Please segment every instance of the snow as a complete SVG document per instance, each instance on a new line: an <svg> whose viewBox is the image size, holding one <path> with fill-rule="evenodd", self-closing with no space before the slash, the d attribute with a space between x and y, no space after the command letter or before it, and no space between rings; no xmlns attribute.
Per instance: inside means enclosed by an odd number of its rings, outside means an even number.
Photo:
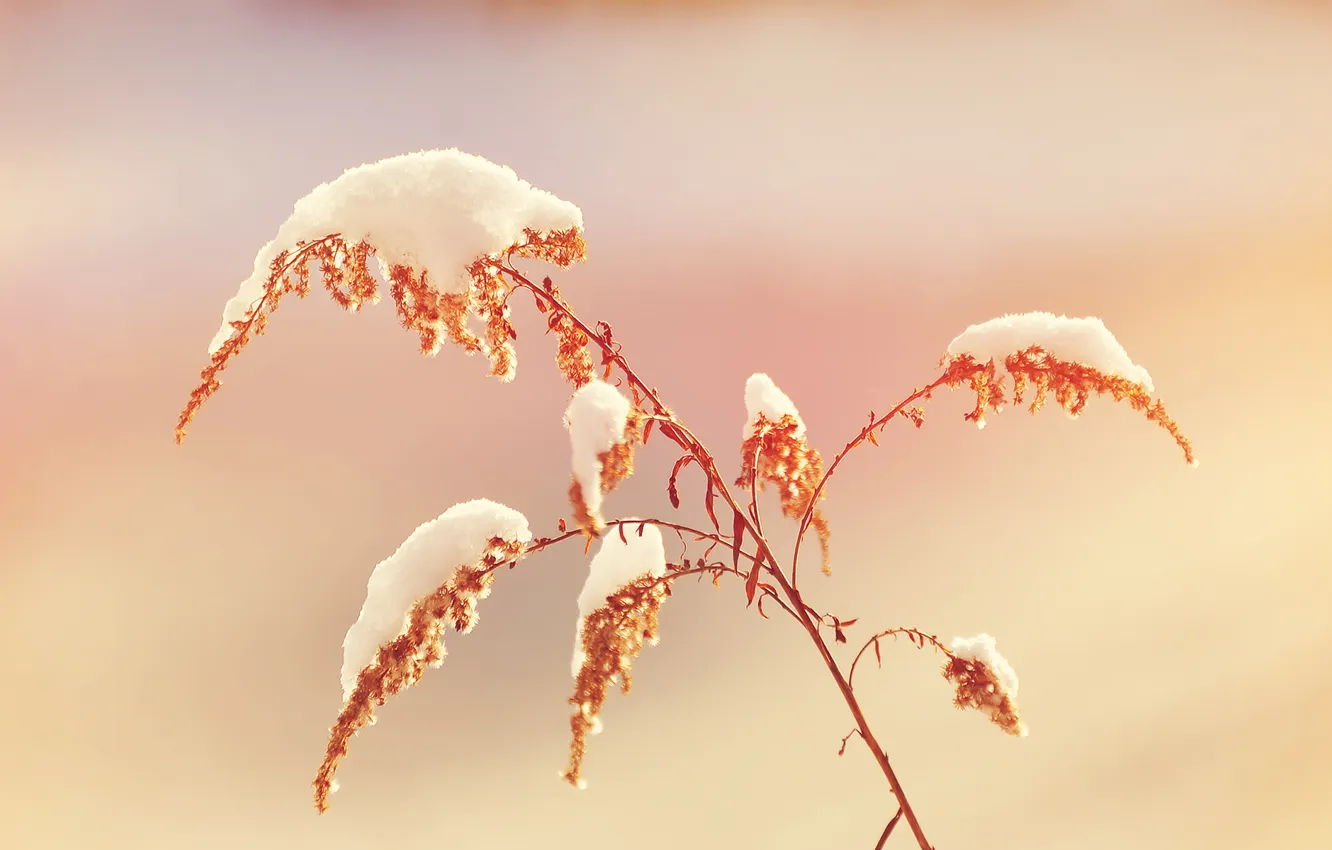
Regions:
<svg viewBox="0 0 1332 850"><path fill-rule="evenodd" d="M600 548L590 563L589 573L578 599L579 616L576 627L575 648L572 663L572 674L576 678L586 657L582 647L582 630L585 617L606 604L607 598L623 587L644 576L662 577L666 571L666 558L663 539L660 530L652 524L643 524L641 537L635 521L639 518L625 518L620 528L610 530L603 536ZM624 536L623 543L620 533L622 529Z"/></svg>
<svg viewBox="0 0 1332 850"><path fill-rule="evenodd" d="M997 651L995 639L986 633L967 638L956 637L951 641L950 650L955 656L964 660L980 662L993 672L1000 688L1010 699L1016 702L1018 687L1018 678L1012 666Z"/></svg>
<svg viewBox="0 0 1332 850"><path fill-rule="evenodd" d="M1047 312L1032 312L1020 314L1010 314L969 327L949 344L947 352L950 356L970 355L981 364L993 359L997 369L1003 369L1005 357L1037 344L1054 357L1092 367L1106 374L1118 376L1140 385L1149 393L1154 392L1153 382L1146 369L1132 362L1124 348L1099 318L1056 316Z"/></svg>
<svg viewBox="0 0 1332 850"><path fill-rule="evenodd" d="M338 232L349 244L364 240L373 246L382 267L401 263L429 271L431 281L440 292L466 292L471 279L464 269L480 256L496 254L522 240L525 227L544 232L583 227L580 208L526 182L507 167L455 149L412 152L352 168L330 183L323 183L297 202L275 237L258 252L252 272L225 307L222 326L209 347L214 354L234 332L229 323L242 320L261 296L273 261L281 251L294 249L299 240L313 241Z"/></svg>
<svg viewBox="0 0 1332 850"><path fill-rule="evenodd" d="M766 373L755 373L747 380L745 390L745 400L747 412L747 422L744 429L743 438L748 439L754 435L760 413L771 423L778 423L786 414L794 417L798 421L798 426L793 436L799 438L805 434L805 426L794 404L788 396L778 388Z"/></svg>
<svg viewBox="0 0 1332 850"><path fill-rule="evenodd" d="M524 544L533 539L526 518L512 508L484 499L477 499L455 505L436 518L421 525L388 557L375 567L368 581L366 598L357 620L346 633L341 678L345 700L354 690L359 672L373 662L380 647L404 633L412 606L450 578L457 566L479 564L493 538L501 538L514 544Z"/></svg>
<svg viewBox="0 0 1332 850"><path fill-rule="evenodd" d="M595 516L599 511L602 499L601 486L602 463L599 456L623 441L631 405L628 399L611 385L598 379L594 379L574 392L566 411L565 422L570 432L573 474L581 489L583 499L590 514Z"/></svg>

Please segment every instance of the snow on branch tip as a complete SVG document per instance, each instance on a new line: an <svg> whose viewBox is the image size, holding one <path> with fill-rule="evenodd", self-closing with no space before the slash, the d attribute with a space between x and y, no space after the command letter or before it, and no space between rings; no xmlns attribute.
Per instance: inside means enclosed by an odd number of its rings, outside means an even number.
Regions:
<svg viewBox="0 0 1332 850"><path fill-rule="evenodd" d="M1099 318L1058 316L1048 312L1031 312L1020 314L1009 314L970 326L949 343L947 352L950 356L969 355L981 364L992 359L1001 366L1007 356L1033 346L1039 346L1051 356L1067 361L1081 363L1107 375L1118 376L1140 386L1149 394L1155 391L1152 378L1145 368L1133 363L1125 349Z"/></svg>
<svg viewBox="0 0 1332 850"><path fill-rule="evenodd" d="M1018 687L1018 678L1010 663L997 651L995 639L986 633L970 637L956 637L951 642L949 659L943 670L944 677L954 684L956 691L954 703L960 709L971 708L981 711L1006 733L1018 737L1026 737L1028 730L1020 717L1016 702Z"/></svg>
<svg viewBox="0 0 1332 850"><path fill-rule="evenodd" d="M292 213L255 258L253 269L224 309L223 324L210 345L209 354L216 352L231 334L231 321L243 320L262 295L271 264L279 253L336 233L348 244L362 242L372 245L382 274L395 264L430 271L440 293L466 293L471 281L466 268L478 257L497 255L522 242L526 230L549 233L584 228L580 208L526 182L510 168L454 148L408 153L353 167L331 182L322 183L295 203Z"/></svg>
<svg viewBox="0 0 1332 850"><path fill-rule="evenodd" d="M454 505L441 515L418 526L391 555L375 566L367 583L366 597L356 622L350 627L343 642L344 658L341 675L344 699L354 690L358 673L372 663L379 649L403 632L414 604L450 579L457 569L475 568L507 547L518 553L533 538L526 519L520 512L486 499L478 499Z"/></svg>
<svg viewBox="0 0 1332 850"><path fill-rule="evenodd" d="M403 327L419 334L421 352L434 355L447 340L471 354L484 354L491 363L490 374L506 381L515 376L516 364L506 285L500 275L510 257L538 259L563 268L586 258L580 208L528 183L506 167L455 149L408 153L352 168L301 198L275 236L256 255L253 268L224 308L222 325L208 346L210 359L180 416L175 431L179 443L200 406L221 386L217 376L254 336L264 334L269 318L287 294L308 295L314 269L336 304L352 312L379 301L381 284L386 284ZM562 355L582 362L573 350Z"/></svg>
<svg viewBox="0 0 1332 850"><path fill-rule="evenodd" d="M569 497L578 527L592 535L599 534L605 524L600 511L604 494L614 489L633 472L633 448L639 439L639 427L642 415L619 390L602 380L592 379L574 392L568 405L564 419L569 432L572 451L572 481Z"/></svg>
<svg viewBox="0 0 1332 850"><path fill-rule="evenodd" d="M448 626L465 635L477 623L477 603L489 595L498 567L521 559L533 537L523 514L498 503L480 499L454 505L438 517L419 526L392 555L380 562L371 573L360 614L345 636L341 679L344 703L329 738L324 759L313 783L317 809L326 810L329 795L336 790L335 774L354 734L374 722L374 708L419 681L427 668L441 665L446 654L442 636Z"/></svg>
<svg viewBox="0 0 1332 850"><path fill-rule="evenodd" d="M1033 395L1028 408L1032 413L1042 408L1051 396L1072 418L1080 415L1091 395L1109 395L1114 401L1124 401L1172 435L1190 465L1198 466L1191 443L1158 399L1153 399L1154 383L1146 369L1132 361L1126 351L1098 317L1073 318L1041 312L1002 316L970 327L953 339L946 352L949 369L942 381L952 388L967 383L976 394L976 407L964 417L983 429L987 410L999 413L1007 403L1022 405L1028 392ZM1005 373L1013 382L1011 394L1004 387Z"/></svg>
<svg viewBox="0 0 1332 850"><path fill-rule="evenodd" d="M816 503L824 497L818 491L824 468L820 453L808 445L805 424L793 402L766 373L755 373L746 382L744 395L747 419L742 433L741 454L741 472L735 483L746 490L755 485L760 490L770 484L778 489L783 516L801 521L807 516L818 537L822 555L822 570L826 575L831 573L829 541L831 533L828 522Z"/></svg>
<svg viewBox="0 0 1332 850"><path fill-rule="evenodd" d="M606 534L589 566L589 573L579 598L572 671L576 683L569 703L576 708L570 718L571 739L569 764L560 776L579 789L587 787L581 773L588 737L601 731L600 713L612 687L617 684L626 695L632 687L632 663L645 645L657 643L660 607L670 594L670 583L664 579L667 567L662 532L654 525L629 518L621 521L618 533Z"/></svg>

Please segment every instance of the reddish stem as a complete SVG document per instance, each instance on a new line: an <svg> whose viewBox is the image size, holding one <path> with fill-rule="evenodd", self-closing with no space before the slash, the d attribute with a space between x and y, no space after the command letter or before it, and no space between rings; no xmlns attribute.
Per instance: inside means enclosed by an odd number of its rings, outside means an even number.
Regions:
<svg viewBox="0 0 1332 850"><path fill-rule="evenodd" d="M622 354L618 344L613 345L579 319L563 301L535 284L509 265L502 265L501 270L517 283L549 303L551 308L559 311L604 352L607 359L619 368L633 387L654 405L656 413L669 418L671 438L684 450L690 452L728 506L741 516L765 563L761 564L779 584L790 602L794 614L806 631L842 695L862 737L882 771L921 849L932 850L883 749L874 736L855 695L814 622L810 617L799 592L779 567L779 562L755 519L742 510L717 467L715 460L699 440L666 406L655 391L634 372ZM868 432L863 432L834 461L817 488L801 526L801 537L807 528L812 508L825 482L842 458ZM919 390L896 407L889 416L895 415L908 404L941 385L945 380L941 378L923 390Z"/></svg>

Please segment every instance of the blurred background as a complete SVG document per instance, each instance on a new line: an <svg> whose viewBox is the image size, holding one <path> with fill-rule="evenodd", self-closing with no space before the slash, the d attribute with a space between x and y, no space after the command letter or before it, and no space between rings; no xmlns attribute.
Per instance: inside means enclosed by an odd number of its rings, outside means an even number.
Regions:
<svg viewBox="0 0 1332 850"><path fill-rule="evenodd" d="M835 576L806 572L805 591L817 606L854 618L852 648L875 628L911 624L943 636L991 632L1018 672L1029 739L1010 740L976 714L953 711L937 658L901 643L856 678L863 701L936 847L1322 849L1332 846L1332 741L1324 720L1332 694L1327 354L1332 268L1332 3L1247 0L781 3L745 2L11 2L0 3L0 726L0 846L14 850L608 847L871 847L896 807L862 747L835 755L851 718L797 626L744 611L740 587L681 586L663 613L662 642L639 659L634 694L609 702L579 794L556 778L566 759L570 640L586 561L576 543L503 575L471 636L449 639L450 658L355 741L329 815L315 817L309 786L339 705L340 640L360 608L368 572L419 524L459 501L486 495L523 511L543 534L566 512L565 396L538 316L521 303L518 380L502 387L453 348L426 360L386 306L349 317L321 297L289 305L233 366L181 448L170 437L227 300L298 197L348 167L406 151L453 145L495 160L584 209L591 262L555 277L583 315L611 322L631 359L733 470L747 375L766 370L799 404L814 444L832 456L864 421L932 377L947 342L970 323L1025 309L1100 316L1142 365L1197 448L1203 466L1191 471L1164 433L1110 402L1094 402L1080 420L1007 411L981 433L964 423L965 396L938 396L921 431L899 425L849 460L829 490ZM674 456L654 440L608 508L630 516L670 513L662 489ZM702 522L696 478L684 475L682 519ZM913 846L904 825L888 846Z"/></svg>

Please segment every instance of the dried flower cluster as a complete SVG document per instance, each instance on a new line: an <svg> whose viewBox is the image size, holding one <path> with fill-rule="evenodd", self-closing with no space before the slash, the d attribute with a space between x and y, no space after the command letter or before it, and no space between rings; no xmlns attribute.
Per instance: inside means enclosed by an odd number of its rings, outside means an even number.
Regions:
<svg viewBox="0 0 1332 850"><path fill-rule="evenodd" d="M954 704L961 709L972 708L984 713L1006 733L1018 737L1026 736L1027 730L1020 718L1016 704L1017 678L1008 662L995 650L993 638L987 635L979 635L973 638L956 638L942 672L944 677L954 685L956 690Z"/></svg>
<svg viewBox="0 0 1332 850"><path fill-rule="evenodd" d="M1027 409L1033 413L1042 408L1052 392L1057 403L1072 416L1079 416L1092 394L1108 395L1115 401L1124 401L1169 433L1183 452L1186 461L1196 467L1197 462L1191 443L1167 412L1162 401L1153 399L1144 386L1117 375L1106 374L1095 367L1054 357L1038 345L1031 345L1005 357L1003 368L1014 377L1011 398L1004 388L1004 376L997 373L995 360L979 363L969 355L953 356L948 363L948 385L954 388L966 382L976 395L976 405L964 418L984 428L986 409L999 413L1006 403L1021 405L1027 392L1034 387L1036 395Z"/></svg>
<svg viewBox="0 0 1332 850"><path fill-rule="evenodd" d="M555 309L550 308L540 295L537 296L537 306L540 311L548 314L547 332L556 334L558 342L556 357L556 365L560 372L575 389L581 388L594 378L594 361L588 348L589 338L574 321L572 312L564 301L557 286L548 277L543 280L543 291Z"/></svg>
<svg viewBox="0 0 1332 850"><path fill-rule="evenodd" d="M808 445L805 425L793 403L764 373L754 374L747 382L745 397L748 416L741 448L741 472L735 484L748 490L756 481L760 489L770 483L778 488L783 515L791 519L801 519L809 512L811 526L815 529L822 550L822 569L825 575L831 572L829 549L830 529L826 519L815 505L815 497L824 474L822 459L818 451Z"/></svg>
<svg viewBox="0 0 1332 850"><path fill-rule="evenodd" d="M600 731L599 715L611 688L618 683L622 693L628 694L632 686L631 670L633 661L646 643L655 643L658 635L658 622L661 605L671 593L669 582L663 578L649 575L635 580L609 596L604 604L581 619L580 647L584 657L576 678L574 692L569 701L575 708L570 720L572 734L569 767L561 774L565 780L579 788L587 787L580 772L588 736Z"/></svg>
<svg viewBox="0 0 1332 850"><path fill-rule="evenodd" d="M482 353L491 361L490 374L508 382L516 373L515 332L509 320L508 287L500 275L494 257L482 257L466 268L472 282L465 292L442 291L432 283L428 270L393 263L384 270L401 325L419 335L422 354L435 355L446 338L469 354ZM218 375L255 335L264 333L269 319L285 295L294 292L303 299L310 291L311 263L317 262L326 289L338 305L352 312L379 301L378 285L367 266L376 249L365 241L349 244L339 234L332 234L316 241L299 243L295 251L281 251L273 261L260 298L243 318L231 322L232 333L213 354L177 422L176 441L181 442L200 405L220 387ZM545 234L526 230L526 242L512 246L507 253L543 260L563 267L585 258L585 244L578 230L570 230ZM468 327L474 316L485 326L480 337Z"/></svg>
<svg viewBox="0 0 1332 850"><path fill-rule="evenodd" d="M490 540L486 553L478 564L458 565L451 578L420 600L411 608L404 631L379 649L374 662L360 671L354 687L331 730L324 758L313 783L316 805L321 812L327 809L329 795L336 790L334 776L341 760L347 754L351 738L361 729L374 722L373 711L390 697L419 682L428 667L439 667L446 654L443 638L446 626L450 625L461 634L468 634L478 622L477 603L488 595L495 579L495 567L518 560L524 552L524 545L496 537Z"/></svg>

